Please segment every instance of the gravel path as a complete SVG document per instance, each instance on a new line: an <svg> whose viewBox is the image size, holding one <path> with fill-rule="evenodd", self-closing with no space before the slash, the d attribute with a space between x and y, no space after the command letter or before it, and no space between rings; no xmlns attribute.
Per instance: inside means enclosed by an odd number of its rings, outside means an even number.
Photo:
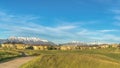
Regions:
<svg viewBox="0 0 120 68"><path fill-rule="evenodd" d="M19 68L22 64L26 63L34 58L35 57L20 57L22 58L17 58L7 62L1 63L0 64L0 68Z"/></svg>

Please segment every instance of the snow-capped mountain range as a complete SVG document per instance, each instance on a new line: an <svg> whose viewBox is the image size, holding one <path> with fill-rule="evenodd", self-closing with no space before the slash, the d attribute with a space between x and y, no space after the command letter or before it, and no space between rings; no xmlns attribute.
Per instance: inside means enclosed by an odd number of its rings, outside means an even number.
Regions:
<svg viewBox="0 0 120 68"><path fill-rule="evenodd" d="M0 44L6 42L6 39L0 39Z"/></svg>
<svg viewBox="0 0 120 68"><path fill-rule="evenodd" d="M78 45L76 46L88 45L87 43L78 41L73 41L66 43L60 45L65 45L74 46Z"/></svg>
<svg viewBox="0 0 120 68"><path fill-rule="evenodd" d="M44 40L39 38L33 37L9 37L8 40L13 41L17 41L15 40L23 42L21 41L31 41L36 42L40 41L45 42L50 42L48 40Z"/></svg>
<svg viewBox="0 0 120 68"><path fill-rule="evenodd" d="M8 37L10 38L6 39L6 42L13 43L18 43L31 44L42 44L55 45L53 42L47 40L39 39L41 38L31 37L16 37L12 36L14 37Z"/></svg>

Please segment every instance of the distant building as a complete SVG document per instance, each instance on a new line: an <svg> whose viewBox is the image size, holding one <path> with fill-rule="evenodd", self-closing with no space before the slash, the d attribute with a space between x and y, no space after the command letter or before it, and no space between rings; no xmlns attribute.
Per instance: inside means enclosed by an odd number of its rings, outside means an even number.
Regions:
<svg viewBox="0 0 120 68"><path fill-rule="evenodd" d="M33 45L33 49L36 50L48 50L48 45Z"/></svg>

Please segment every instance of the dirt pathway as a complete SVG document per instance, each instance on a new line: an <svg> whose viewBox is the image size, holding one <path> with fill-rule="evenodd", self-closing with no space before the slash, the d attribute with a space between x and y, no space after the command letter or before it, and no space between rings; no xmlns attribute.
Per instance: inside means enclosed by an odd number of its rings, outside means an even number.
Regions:
<svg viewBox="0 0 120 68"><path fill-rule="evenodd" d="M7 62L1 63L0 64L0 68L19 68L22 64L26 63L34 58L35 57L21 57L23 58L18 58Z"/></svg>

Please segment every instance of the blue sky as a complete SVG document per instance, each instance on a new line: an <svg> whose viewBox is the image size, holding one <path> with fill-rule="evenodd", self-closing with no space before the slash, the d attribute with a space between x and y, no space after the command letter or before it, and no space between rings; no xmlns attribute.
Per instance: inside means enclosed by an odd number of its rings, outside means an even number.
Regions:
<svg viewBox="0 0 120 68"><path fill-rule="evenodd" d="M95 41L95 40L103 42L120 42L120 0L0 0L0 38L7 38L11 36L16 36L35 37L39 37L43 39L51 40L51 41L59 43L62 42L67 42L75 40L78 41Z"/></svg>

